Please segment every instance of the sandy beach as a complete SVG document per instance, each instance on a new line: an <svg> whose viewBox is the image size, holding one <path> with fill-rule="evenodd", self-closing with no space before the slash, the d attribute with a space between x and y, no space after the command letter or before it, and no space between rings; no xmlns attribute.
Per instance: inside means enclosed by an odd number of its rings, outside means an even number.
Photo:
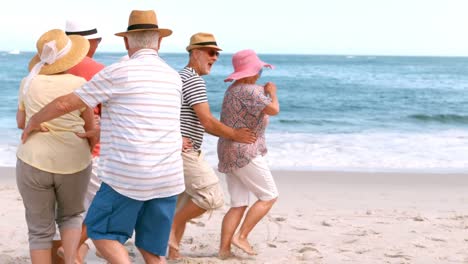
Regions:
<svg viewBox="0 0 468 264"><path fill-rule="evenodd" d="M234 248L236 258L223 261L216 257L218 247L221 222L228 205L221 209L194 221L188 225L181 249L186 258L175 263L422 263L468 263L468 174L340 172L273 171L280 193L279 200L270 213L254 230L250 237L250 241L259 254L253 257L248 256ZM29 263L29 257L26 226L21 198L16 187L14 168L0 168L0 194L2 198L0 213L0 232L3 238L0 242L0 263ZM143 263L131 240L126 244L135 263ZM87 259L87 263L106 263L96 257L93 248Z"/></svg>

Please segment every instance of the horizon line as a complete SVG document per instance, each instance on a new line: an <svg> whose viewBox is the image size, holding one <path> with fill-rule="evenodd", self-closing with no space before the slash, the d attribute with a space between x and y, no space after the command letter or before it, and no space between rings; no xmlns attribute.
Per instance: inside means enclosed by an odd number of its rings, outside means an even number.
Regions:
<svg viewBox="0 0 468 264"><path fill-rule="evenodd" d="M263 53L257 53L260 55L281 55L304 56L334 56L357 57L442 57L459 58L463 58L468 57L468 55L455 55L419 54L371 54L373 53L365 54L355 54L333 53L276 53L267 52ZM97 51L96 55L104 53L105 54L112 54L110 53L119 54L128 54L124 51ZM0 50L0 52L4 52L9 53L12 51L17 51L21 53L36 53L36 51L26 50L22 51L18 49L14 49L12 50ZM188 54L187 52L169 51L167 52L160 52L163 54ZM221 54L227 54L231 55L236 52L224 52ZM14 55L19 55L17 54L11 54Z"/></svg>

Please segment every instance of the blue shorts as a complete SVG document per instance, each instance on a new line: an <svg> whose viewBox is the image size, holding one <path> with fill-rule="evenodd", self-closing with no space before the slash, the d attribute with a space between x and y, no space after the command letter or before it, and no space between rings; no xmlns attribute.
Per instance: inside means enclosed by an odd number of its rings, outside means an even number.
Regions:
<svg viewBox="0 0 468 264"><path fill-rule="evenodd" d="M167 251L168 241L176 205L177 196L162 198L158 198L146 201L140 201L129 198L117 192L108 185L102 182L101 186L89 208L85 221L87 228L87 236L93 240L115 240L123 244L130 238L135 230L135 246L158 256L165 256Z"/></svg>

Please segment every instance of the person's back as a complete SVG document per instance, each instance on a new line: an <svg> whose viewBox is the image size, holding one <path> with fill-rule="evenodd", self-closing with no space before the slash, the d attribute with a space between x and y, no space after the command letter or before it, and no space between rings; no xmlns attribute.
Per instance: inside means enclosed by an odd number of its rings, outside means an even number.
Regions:
<svg viewBox="0 0 468 264"><path fill-rule="evenodd" d="M220 121L228 126L235 128L248 127L256 134L257 140L251 144L246 144L223 138L219 138L218 143L219 164L218 169L221 172L226 173L237 167L243 167L253 158L259 154L266 155L267 151L265 140L265 131L269 120L269 116L262 112L263 108L270 103L269 98L265 96L264 87L256 84L236 84L231 86L226 90L222 106Z"/></svg>
<svg viewBox="0 0 468 264"><path fill-rule="evenodd" d="M81 62L67 71L68 73L85 78L88 81L98 72L104 68L105 66L102 64L89 57L85 57Z"/></svg>
<svg viewBox="0 0 468 264"><path fill-rule="evenodd" d="M24 144L18 145L17 155L20 159L29 164L50 172L70 173L86 168L90 162L89 146L87 140L78 137L74 134L84 132L84 121L81 116L81 112L76 110L42 124L50 131L43 133L37 133L31 136L30 140ZM29 85L28 91L25 95L22 88L20 91L20 109L24 109L26 116L26 121L46 105L58 97L70 93L85 83L85 79L69 74L57 74L53 75L38 75L33 79ZM68 159L62 159L65 155Z"/></svg>
<svg viewBox="0 0 468 264"><path fill-rule="evenodd" d="M40 123L41 132L32 134L28 142L22 137L23 144L18 146L16 173L17 185L25 207L31 258L32 263L49 263L52 255L53 240L57 225L64 240L63 256L66 262L70 263L76 253L74 245L78 244L82 221L81 214L84 210L83 201L91 169L91 155L88 140L78 137L76 133L94 129L94 119L91 109L84 106L69 111L61 113ZM85 56L89 48L89 42L81 36L67 36L63 30L57 29L52 29L43 34L36 43L38 52L31 60L29 64L29 74L21 83L18 99L17 124L19 128L27 130L26 123L34 122L34 118L38 113L43 112L47 105L64 97L78 88L86 82L84 78L64 73L71 67L79 63Z"/></svg>
<svg viewBox="0 0 468 264"><path fill-rule="evenodd" d="M251 256L257 254L247 239L248 235L257 224L268 212L276 201L278 196L278 191L264 155L267 151L264 134L268 121L268 115L275 115L279 113L279 104L274 83L269 82L262 86L256 84L264 67L274 68L273 66L260 60L253 50L243 50L234 54L232 60L234 71L225 81L235 81L226 91L221 113L221 121L227 125L248 127L257 133L257 141L252 144L242 144L221 138L218 141L218 170L224 173L230 198L230 208L224 217L222 222L221 241L218 256L222 259L232 258L231 243ZM250 204L251 193L258 199L250 208L241 224L245 212Z"/></svg>
<svg viewBox="0 0 468 264"><path fill-rule="evenodd" d="M97 74L99 81L95 82L90 82L80 95L85 101L91 102L95 98L105 101L102 108L100 170L100 179L132 198L139 199L155 198L166 195L162 190L169 187L164 184L154 185L159 176L163 177L173 173L164 182L170 185L176 185L182 181L181 173L182 163L180 156L181 139L180 134L180 112L181 82L178 73L170 67L158 56L156 52L149 49L142 49L133 54L130 59L113 64ZM136 180L146 181L138 188L128 188ZM86 89L101 89L101 94L86 94ZM174 189L168 189L175 194L183 191L183 184ZM99 86L107 81L107 87ZM180 171L173 170L180 167Z"/></svg>

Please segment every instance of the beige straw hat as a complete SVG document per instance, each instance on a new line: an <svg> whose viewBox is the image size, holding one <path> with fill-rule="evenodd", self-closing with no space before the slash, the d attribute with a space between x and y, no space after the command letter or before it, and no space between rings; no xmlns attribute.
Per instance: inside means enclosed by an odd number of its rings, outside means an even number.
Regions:
<svg viewBox="0 0 468 264"><path fill-rule="evenodd" d="M190 39L190 44L186 48L187 51L198 48L213 48L219 51L222 51L222 49L218 47L218 46L214 37L213 34L200 32L193 35Z"/></svg>
<svg viewBox="0 0 468 264"><path fill-rule="evenodd" d="M172 30L168 29L160 28L158 26L157 17L155 11L151 10L143 11L137 10L133 10L129 17L129 21L127 31L118 33L114 35L124 37L127 33L131 32L144 31L157 31L160 33L160 37L164 37L168 36L172 34Z"/></svg>
<svg viewBox="0 0 468 264"><path fill-rule="evenodd" d="M29 64L29 72L38 63L42 60L40 59L44 46L48 43L55 41L56 52L62 51L70 42L69 50L54 62L50 64L45 63L40 70L39 74L44 74L48 75L66 71L80 62L86 55L89 49L89 41L84 37L77 35L73 35L67 36L63 30L57 29L49 30L41 36L36 43L37 53L31 60Z"/></svg>

